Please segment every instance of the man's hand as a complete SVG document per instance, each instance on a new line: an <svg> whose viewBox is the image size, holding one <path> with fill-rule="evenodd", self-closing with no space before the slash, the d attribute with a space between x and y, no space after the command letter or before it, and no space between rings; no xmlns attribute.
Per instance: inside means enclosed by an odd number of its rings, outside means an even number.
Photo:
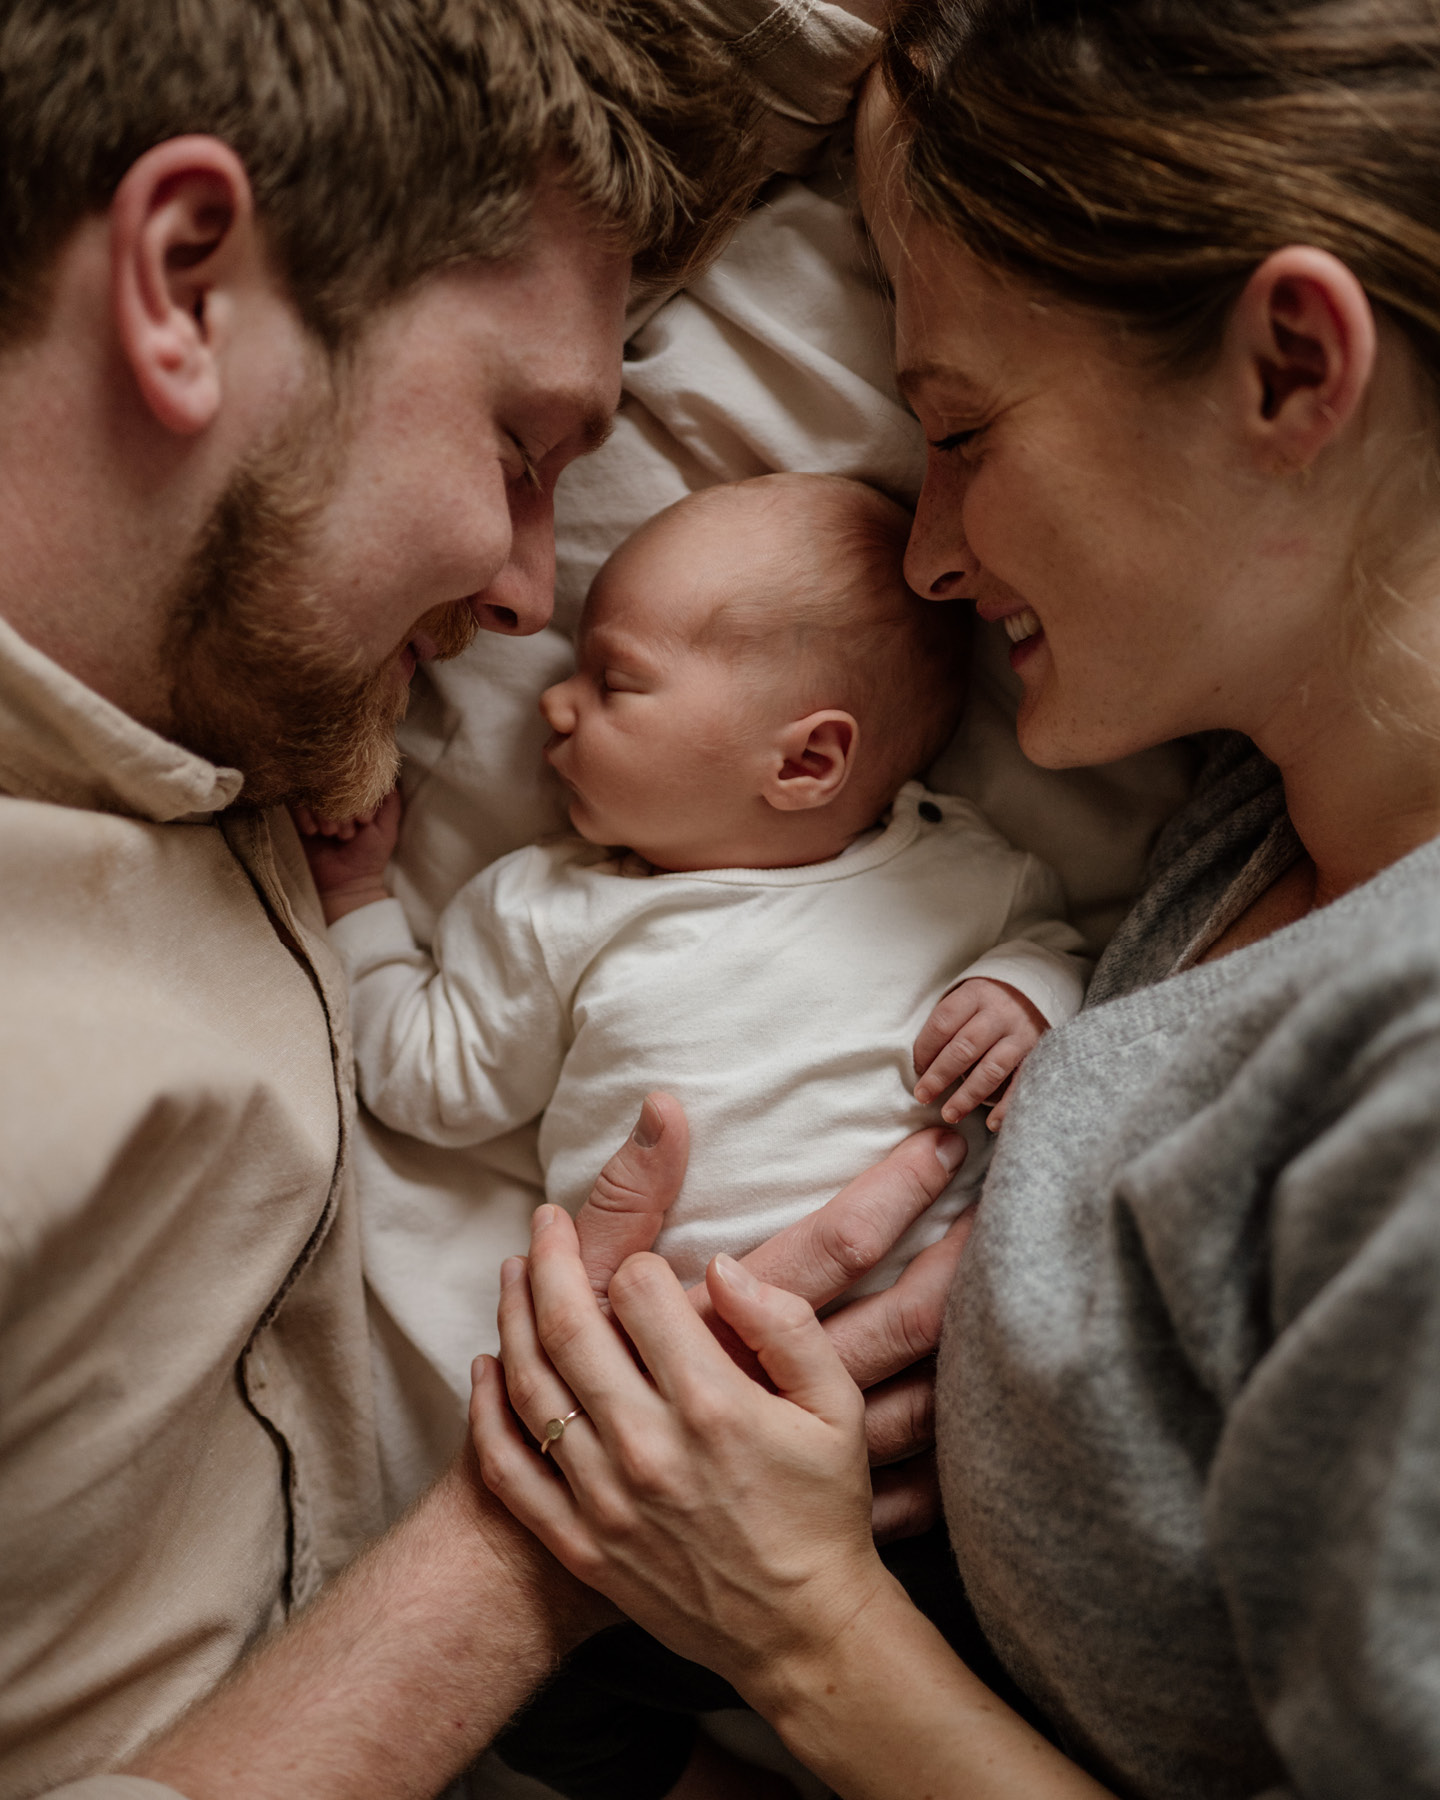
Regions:
<svg viewBox="0 0 1440 1800"><path fill-rule="evenodd" d="M291 809L328 924L361 907L389 897L382 878L398 839L403 807L399 789L395 789L372 812L347 819L324 819L305 806Z"/></svg>
<svg viewBox="0 0 1440 1800"><path fill-rule="evenodd" d="M950 1285L973 1220L967 1212L942 1241L916 1257L893 1286L829 1315L824 1326L853 1380L865 1391L867 1436L874 1475L874 1526L883 1539L924 1531L938 1516L938 1494L929 1450L933 1442L933 1361ZM880 1261L907 1228L944 1191L965 1153L965 1139L947 1131L925 1130L904 1141L884 1161L860 1175L824 1206L770 1239L743 1258L744 1267L763 1281L786 1288L818 1308L837 1298ZM650 1248L683 1181L688 1153L688 1129L683 1110L673 1096L648 1095L634 1132L606 1166L577 1220L581 1254L595 1295L605 1301L611 1279L628 1256ZM741 1365L759 1373L749 1353L715 1315L703 1283L690 1291L690 1299Z"/></svg>
<svg viewBox="0 0 1440 1800"><path fill-rule="evenodd" d="M934 1101L962 1076L966 1077L942 1108L942 1118L955 1125L1007 1083L1047 1029L1049 1023L1031 1001L1009 984L980 977L961 982L941 999L917 1038L912 1054L919 1079L914 1097L924 1105ZM991 1110L987 1124L992 1131L999 1129L1008 1101L1008 1091Z"/></svg>

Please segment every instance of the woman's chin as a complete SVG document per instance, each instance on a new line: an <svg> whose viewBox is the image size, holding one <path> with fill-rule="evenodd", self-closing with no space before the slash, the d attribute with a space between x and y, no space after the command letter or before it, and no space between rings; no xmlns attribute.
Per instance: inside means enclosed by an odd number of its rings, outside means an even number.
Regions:
<svg viewBox="0 0 1440 1800"><path fill-rule="evenodd" d="M1017 712L1016 729L1020 748L1030 762L1041 768L1054 769L1089 766L1114 760L1125 752L1110 746L1110 734L1098 720L1088 720L1072 706L1065 705L1053 691L1053 685L1034 687L1028 681Z"/></svg>
<svg viewBox="0 0 1440 1800"><path fill-rule="evenodd" d="M1088 718L1084 713L1053 703L1050 695L1027 693L1022 697L1016 723L1017 739L1025 758L1040 768L1057 769L1106 765L1166 740L1166 734L1150 736L1136 729L1117 730L1115 721Z"/></svg>

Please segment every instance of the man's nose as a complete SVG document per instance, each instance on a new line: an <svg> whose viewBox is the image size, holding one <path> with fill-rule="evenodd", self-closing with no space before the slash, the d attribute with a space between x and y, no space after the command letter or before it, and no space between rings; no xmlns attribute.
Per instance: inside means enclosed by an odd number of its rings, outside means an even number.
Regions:
<svg viewBox="0 0 1440 1800"><path fill-rule="evenodd" d="M546 627L553 613L555 576L555 551L552 504L548 493L526 494L512 509L512 535L509 558L496 576L474 601L474 611L482 628L514 636L530 635Z"/></svg>

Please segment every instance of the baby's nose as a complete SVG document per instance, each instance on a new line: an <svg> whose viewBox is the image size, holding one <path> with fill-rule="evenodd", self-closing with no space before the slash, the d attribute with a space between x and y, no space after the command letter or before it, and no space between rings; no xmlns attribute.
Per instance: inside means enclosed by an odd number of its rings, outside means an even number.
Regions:
<svg viewBox="0 0 1440 1800"><path fill-rule="evenodd" d="M553 731L567 735L573 730L575 709L568 692L570 685L569 681L556 684L542 692L539 702L539 709L543 718Z"/></svg>

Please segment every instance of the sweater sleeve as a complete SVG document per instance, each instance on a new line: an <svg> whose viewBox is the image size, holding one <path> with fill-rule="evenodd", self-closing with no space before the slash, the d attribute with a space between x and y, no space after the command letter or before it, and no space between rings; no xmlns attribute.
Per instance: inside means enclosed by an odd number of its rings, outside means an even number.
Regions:
<svg viewBox="0 0 1440 1800"><path fill-rule="evenodd" d="M1083 947L1079 934L1064 919L1064 898L1057 875L1036 857L1025 854L1001 934L1001 941L963 970L957 981L981 977L1006 983L1025 995L1053 1027L1076 1015L1083 1001L1090 963L1080 952Z"/></svg>
<svg viewBox="0 0 1440 1800"><path fill-rule="evenodd" d="M1283 1165L1275 1182L1268 1267L1255 1292L1253 1328L1266 1345L1229 1409L1207 1492L1207 1533L1256 1703L1297 1796L1397 1800L1440 1792L1440 1179L1440 977L1410 970L1333 1022L1330 1045L1317 1045L1306 1077L1332 1122Z"/></svg>
<svg viewBox="0 0 1440 1800"><path fill-rule="evenodd" d="M398 900L380 902L347 915L329 929L350 979L351 1017L358 1086L367 1107L387 1125L432 1144L454 1146L484 1143L534 1118L547 1104L557 1081L568 1038L568 1020L547 972L528 899L535 852L524 850L493 865L460 891L439 917L432 958L416 945Z"/></svg>

